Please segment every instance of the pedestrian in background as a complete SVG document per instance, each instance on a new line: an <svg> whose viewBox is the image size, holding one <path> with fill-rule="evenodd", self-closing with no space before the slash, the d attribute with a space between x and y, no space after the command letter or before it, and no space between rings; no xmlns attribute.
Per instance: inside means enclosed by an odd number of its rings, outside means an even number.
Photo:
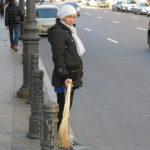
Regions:
<svg viewBox="0 0 150 150"><path fill-rule="evenodd" d="M9 29L10 38L11 48L15 50L16 51L18 51L18 47L16 46L18 46L19 30L19 26L22 21L24 21L24 16L20 8L16 5L14 0L9 0L8 3L8 7L6 8L5 17L5 23L6 29Z"/></svg>
<svg viewBox="0 0 150 150"><path fill-rule="evenodd" d="M84 47L80 39L77 34L75 26L75 22L77 14L76 15L76 11L73 6L67 5L63 5L59 12L59 18L56 19L56 24L52 27L48 29L48 39L51 45L52 51L52 57L54 64L54 68L52 78L52 84L55 88L55 92L57 93L57 101L59 105L59 109L58 118L59 119L58 124L58 131L62 120L63 113L65 101L65 90L69 82L73 85L72 89L70 103L70 108L71 108L75 89L77 89L82 86L83 66L81 57L85 51Z"/></svg>
<svg viewBox="0 0 150 150"><path fill-rule="evenodd" d="M4 10L5 2L4 4L3 0L1 0L0 3L0 10L1 18L5 17L4 16Z"/></svg>

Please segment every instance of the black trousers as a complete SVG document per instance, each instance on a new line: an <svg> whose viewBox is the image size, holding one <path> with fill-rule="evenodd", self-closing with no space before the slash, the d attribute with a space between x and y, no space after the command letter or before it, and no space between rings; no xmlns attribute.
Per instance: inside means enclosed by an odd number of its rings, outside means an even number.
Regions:
<svg viewBox="0 0 150 150"><path fill-rule="evenodd" d="M57 93L57 102L59 105L58 119L57 130L58 131L62 120L64 107L65 101L65 93ZM74 89L71 93L70 104L70 109L71 109L73 101Z"/></svg>

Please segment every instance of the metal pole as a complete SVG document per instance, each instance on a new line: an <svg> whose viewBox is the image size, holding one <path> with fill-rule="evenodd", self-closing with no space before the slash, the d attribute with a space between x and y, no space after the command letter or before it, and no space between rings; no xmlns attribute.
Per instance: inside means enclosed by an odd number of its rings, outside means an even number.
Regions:
<svg viewBox="0 0 150 150"><path fill-rule="evenodd" d="M42 121L41 130L41 134L40 138L41 142L41 150L58 150L57 137L57 121L58 123L57 115L59 108L57 103L53 103L49 101L45 101L47 102L44 102L42 109L43 109Z"/></svg>
<svg viewBox="0 0 150 150"><path fill-rule="evenodd" d="M30 88L32 95L29 97L32 98L31 103L31 114L29 120L29 130L28 137L31 138L39 138L40 136L39 132L40 130L40 120L42 112L43 95L43 78L44 72L40 70L34 70L33 72L33 76L34 80L33 80L31 85L32 87Z"/></svg>
<svg viewBox="0 0 150 150"><path fill-rule="evenodd" d="M23 83L22 87L18 90L17 95L19 97L24 98L28 98L29 94L29 88L31 80L32 75L32 69L31 65L32 59L32 54L39 53L39 42L40 38L37 34L36 22L35 19L36 15L35 4L35 0L27 0L27 16L25 22L25 29L24 33L22 37L23 43Z"/></svg>

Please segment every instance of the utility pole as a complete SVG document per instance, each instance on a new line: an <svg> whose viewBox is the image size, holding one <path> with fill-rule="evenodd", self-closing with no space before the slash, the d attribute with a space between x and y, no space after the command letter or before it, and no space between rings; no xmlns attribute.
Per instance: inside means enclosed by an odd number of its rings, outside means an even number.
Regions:
<svg viewBox="0 0 150 150"><path fill-rule="evenodd" d="M29 94L29 87L31 82L32 72L32 66L31 68L32 60L32 55L34 54L38 54L39 52L39 42L40 38L37 34L36 21L35 22L36 14L36 10L35 6L36 0L27 0L27 14L25 22L24 33L22 37L23 43L23 84L21 88L17 91L17 96L23 98L28 98Z"/></svg>

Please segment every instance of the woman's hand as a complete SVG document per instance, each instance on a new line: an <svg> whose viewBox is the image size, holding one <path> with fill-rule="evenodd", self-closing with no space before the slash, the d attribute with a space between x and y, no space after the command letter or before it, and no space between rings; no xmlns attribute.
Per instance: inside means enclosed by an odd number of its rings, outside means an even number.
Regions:
<svg viewBox="0 0 150 150"><path fill-rule="evenodd" d="M71 84L73 88L73 83L72 79L66 79L65 81L65 85L67 88L68 84L68 83L72 83Z"/></svg>

